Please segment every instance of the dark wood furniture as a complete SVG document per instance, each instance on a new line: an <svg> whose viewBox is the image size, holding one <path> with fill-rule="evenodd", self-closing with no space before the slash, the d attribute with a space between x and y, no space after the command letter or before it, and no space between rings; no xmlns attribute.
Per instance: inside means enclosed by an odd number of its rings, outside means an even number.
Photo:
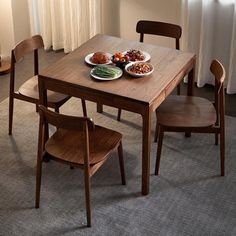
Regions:
<svg viewBox="0 0 236 236"><path fill-rule="evenodd" d="M51 159L71 166L80 168L84 170L84 179L87 217L87 226L91 227L91 216L90 193L90 179L108 158L110 153L115 149L118 149L119 160L122 184L126 185L124 166L122 146L122 135L115 131L95 125L91 119L87 117L76 117L63 115L51 111L40 105L39 104L40 124L39 129L38 150L36 184L36 198L35 207L39 209L40 195L40 191L43 159L46 155ZM47 140L47 136L45 136L44 125L51 124L57 128L54 134Z"/></svg>
<svg viewBox="0 0 236 236"><path fill-rule="evenodd" d="M39 66L38 57L38 50L44 46L42 38L40 35L36 35L24 40L17 44L11 53L11 68L10 81L9 104L9 135L13 134L12 133L13 115L14 99L18 99L32 103L36 104L36 110L39 103L38 79ZM34 52L34 76L30 78L24 83L20 87L18 91L15 91L15 64L20 61L23 57L33 52ZM60 93L56 93L51 90L48 94L48 106L55 109L55 111L59 112L59 107L63 105L70 97L70 96ZM86 116L86 110L85 101L82 101L83 111Z"/></svg>
<svg viewBox="0 0 236 236"><path fill-rule="evenodd" d="M180 48L180 40L182 33L182 28L178 25L162 22L155 21L141 20L140 22L139 20L136 26L136 32L139 33L140 33L140 42L144 42L144 35L146 34L150 34L160 36L164 36L166 37L175 39L175 47L178 51ZM117 120L120 121L121 115L121 109L118 109L118 111ZM177 87L177 94L180 95L180 84L178 84ZM155 133L155 141L157 135Z"/></svg>
<svg viewBox="0 0 236 236"><path fill-rule="evenodd" d="M164 48L156 45L152 45L105 35L96 35L77 49L42 71L39 76L40 96L40 103L47 106L47 89L63 93L98 103L123 109L140 114L142 117L142 194L147 195L149 191L150 159L151 133L151 115L156 109L174 89L187 73L189 81L188 94L191 95L193 87L195 63L196 59L194 54L181 51L169 48ZM151 62L154 67L154 71L150 76L141 78L134 78L124 73L120 79L109 81L99 81L90 77L91 67L87 65L84 61L85 56L91 52L102 51L113 53L117 51L125 51L130 48L134 48L148 52L151 56Z"/></svg>
<svg viewBox="0 0 236 236"><path fill-rule="evenodd" d="M158 144L156 165L155 170L155 174L158 175L159 171L160 162L162 146L164 136L164 132L174 132L207 133L211 133L215 134L215 144L218 144L218 137L220 134L220 154L221 176L224 176L225 147L225 142L224 101L224 87L223 85L225 77L225 71L223 66L218 60L213 60L210 69L213 74L215 78L215 99L214 103L213 103L206 99L198 97L190 96L172 96L160 105L156 112L157 116L158 132Z"/></svg>
<svg viewBox="0 0 236 236"><path fill-rule="evenodd" d="M4 60L1 58L1 54L0 57L0 75L3 75L9 73L10 71L11 66L9 61L8 60Z"/></svg>

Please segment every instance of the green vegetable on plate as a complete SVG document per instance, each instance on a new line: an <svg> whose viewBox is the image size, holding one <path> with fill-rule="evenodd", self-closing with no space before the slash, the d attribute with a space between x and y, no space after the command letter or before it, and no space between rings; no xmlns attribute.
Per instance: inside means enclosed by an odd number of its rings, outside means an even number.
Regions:
<svg viewBox="0 0 236 236"><path fill-rule="evenodd" d="M104 65L98 65L92 70L92 74L99 77L106 78L113 78L120 75L121 72L120 69L112 66Z"/></svg>

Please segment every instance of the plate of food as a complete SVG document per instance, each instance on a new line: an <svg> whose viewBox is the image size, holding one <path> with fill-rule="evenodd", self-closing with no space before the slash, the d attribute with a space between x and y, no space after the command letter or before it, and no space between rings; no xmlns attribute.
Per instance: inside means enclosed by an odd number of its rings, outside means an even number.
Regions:
<svg viewBox="0 0 236 236"><path fill-rule="evenodd" d="M125 67L129 62L129 57L124 55L124 54L120 52L116 52L112 57L111 59L113 63L114 64L118 67L122 69L126 68Z"/></svg>
<svg viewBox="0 0 236 236"><path fill-rule="evenodd" d="M122 76L123 72L120 68L115 66L109 65L97 65L91 70L90 75L94 78L100 80L108 81L109 80L114 80L120 78Z"/></svg>
<svg viewBox="0 0 236 236"><path fill-rule="evenodd" d="M132 62L126 65L125 70L126 72L132 76L137 77L141 77L150 75L154 70L154 68L151 63L145 62L141 62L137 61L139 62Z"/></svg>
<svg viewBox="0 0 236 236"><path fill-rule="evenodd" d="M111 64L112 62L111 60L112 54L104 52L94 52L96 53L91 53L86 56L85 58L85 62L91 65L107 64Z"/></svg>
<svg viewBox="0 0 236 236"><path fill-rule="evenodd" d="M123 52L124 55L130 59L128 60L132 62L137 61L146 62L150 60L151 57L150 54L144 51L133 49L131 49L131 50Z"/></svg>

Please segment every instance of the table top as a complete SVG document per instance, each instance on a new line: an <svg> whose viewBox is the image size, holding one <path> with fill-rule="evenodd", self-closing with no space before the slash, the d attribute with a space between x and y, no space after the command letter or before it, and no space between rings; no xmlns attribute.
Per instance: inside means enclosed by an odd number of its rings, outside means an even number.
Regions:
<svg viewBox="0 0 236 236"><path fill-rule="evenodd" d="M71 85L75 88L90 90L97 94L110 95L114 97L120 97L137 102L149 104L153 103L157 97L162 95L163 99L171 92L179 81L189 72L195 62L195 56L193 53L189 53L169 48L160 47L160 46L143 43L138 42L105 35L98 34L89 40L78 48L47 68L41 71L40 75L56 82L57 80L67 85ZM92 67L86 64L84 60L85 56L93 52L101 51L113 54L116 52L123 52L132 49L136 49L145 51L151 55L150 63L154 66L154 71L150 76L139 78L135 78L125 73L120 79L109 81L99 81L91 77L90 74Z"/></svg>

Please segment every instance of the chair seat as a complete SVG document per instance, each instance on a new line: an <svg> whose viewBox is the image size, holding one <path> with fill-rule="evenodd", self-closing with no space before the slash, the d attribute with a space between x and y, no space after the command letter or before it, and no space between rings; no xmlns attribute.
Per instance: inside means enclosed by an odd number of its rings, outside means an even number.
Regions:
<svg viewBox="0 0 236 236"><path fill-rule="evenodd" d="M18 91L21 95L32 98L36 100L39 100L38 82L38 76L34 76L21 85ZM59 103L63 101L68 99L69 96L64 94L58 93L48 90L48 102L51 103Z"/></svg>
<svg viewBox="0 0 236 236"><path fill-rule="evenodd" d="M84 133L82 130L81 132L61 129L59 128L49 139L45 145L45 149L47 153L58 159L76 164L84 164ZM123 135L115 131L105 128L99 126L95 126L95 130L90 132L89 137L90 159L90 164L95 164L105 160L110 152L117 147Z"/></svg>
<svg viewBox="0 0 236 236"><path fill-rule="evenodd" d="M177 96L173 95L168 97L158 108L156 112L157 116L157 121L160 125L168 127L208 127L214 125L216 121L216 112L213 104L208 100L203 98L190 96Z"/></svg>

